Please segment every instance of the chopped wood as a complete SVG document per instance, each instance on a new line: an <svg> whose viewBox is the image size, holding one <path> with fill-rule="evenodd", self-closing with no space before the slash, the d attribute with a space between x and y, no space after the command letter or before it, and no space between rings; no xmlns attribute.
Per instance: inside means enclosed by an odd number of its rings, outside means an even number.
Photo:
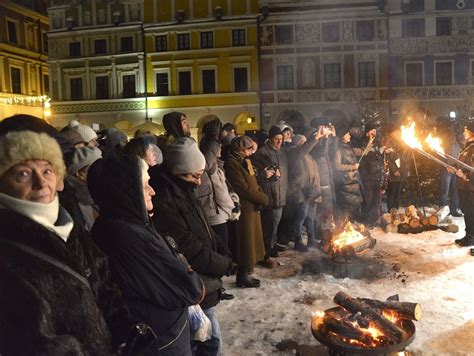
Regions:
<svg viewBox="0 0 474 356"><path fill-rule="evenodd" d="M419 219L417 218L413 218L409 220L409 226L412 228L418 228L422 225Z"/></svg>
<svg viewBox="0 0 474 356"><path fill-rule="evenodd" d="M370 345L372 342L372 337L361 329L355 325L348 321L343 319L337 319L333 317L329 316L325 316L324 319L323 324L327 331L330 331L341 336L345 338L350 339L356 340L366 345Z"/></svg>
<svg viewBox="0 0 474 356"><path fill-rule="evenodd" d="M387 224L384 228L385 232L388 233L394 233L398 232L398 226L392 223L391 224Z"/></svg>
<svg viewBox="0 0 474 356"><path fill-rule="evenodd" d="M430 225L435 226L433 225L438 225L439 221L438 216L434 214L432 215L428 218L429 222Z"/></svg>
<svg viewBox="0 0 474 356"><path fill-rule="evenodd" d="M366 317L378 328L391 340L398 343L405 339L406 339L406 332L388 319L381 315L378 310L367 305L341 291L334 296L334 302L354 314L360 312L362 316Z"/></svg>
<svg viewBox="0 0 474 356"><path fill-rule="evenodd" d="M425 226L429 225L429 218L425 217L424 217L419 221L421 221L421 225Z"/></svg>
<svg viewBox="0 0 474 356"><path fill-rule="evenodd" d="M391 300L383 301L373 299L363 298L358 298L356 299L372 307L379 309L383 311L393 311L399 316L403 318L417 321L421 320L422 311L421 310L421 305L417 303L406 302L392 301Z"/></svg>
<svg viewBox="0 0 474 356"><path fill-rule="evenodd" d="M387 224L389 224L393 222L393 218L392 214L388 213L386 213L382 215L382 220Z"/></svg>

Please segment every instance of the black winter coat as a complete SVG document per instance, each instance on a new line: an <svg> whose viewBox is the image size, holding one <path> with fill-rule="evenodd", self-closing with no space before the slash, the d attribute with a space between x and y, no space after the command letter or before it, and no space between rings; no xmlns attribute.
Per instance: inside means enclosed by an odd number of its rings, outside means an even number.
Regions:
<svg viewBox="0 0 474 356"><path fill-rule="evenodd" d="M132 324L128 311L124 307L120 293L116 286L109 282L109 271L106 256L93 244L89 236L75 227L72 231L66 243L61 238L29 218L7 210L1 209L0 214L0 240L13 241L30 247L66 265L79 274L87 278L92 290L71 274L37 257L5 243L0 243L0 324L0 354L5 355L108 355L119 345L125 341ZM107 322L114 337L112 344Z"/></svg>
<svg viewBox="0 0 474 356"><path fill-rule="evenodd" d="M194 185L172 175L163 170L159 175L155 176L150 182L156 193L153 199L154 210L153 221L158 231L164 234L170 234L176 241L180 249L194 270L199 273L206 287L206 296L201 306L204 310L216 305L219 301L219 295L222 284L220 278L224 275L229 274L232 266L230 252L219 237L215 234L209 225L200 202L193 195Z"/></svg>
<svg viewBox="0 0 474 356"><path fill-rule="evenodd" d="M353 148L350 143L344 143L340 141L339 146L334 156L334 182L336 190L336 195L337 205L341 207L358 208L362 201L359 176L358 171L351 167L358 162Z"/></svg>
<svg viewBox="0 0 474 356"><path fill-rule="evenodd" d="M156 355L186 355L190 353L190 342L187 318L187 307L198 303L202 296L202 283L197 274L188 270L187 264L183 263L171 245L175 243L170 238L164 239L156 232L149 218L144 204L141 175L136 157L122 157L101 160L90 168L89 185L94 187L91 192L101 212L92 229L92 235L95 241L109 257L113 279L121 289L126 303L132 313L138 320L151 326L158 338L147 350L145 354Z"/></svg>

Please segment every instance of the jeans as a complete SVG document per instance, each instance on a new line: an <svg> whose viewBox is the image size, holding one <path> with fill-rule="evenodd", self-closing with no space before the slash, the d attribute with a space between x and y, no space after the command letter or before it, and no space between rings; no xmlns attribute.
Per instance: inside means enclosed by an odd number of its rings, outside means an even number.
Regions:
<svg viewBox="0 0 474 356"><path fill-rule="evenodd" d="M457 188L457 179L455 174L450 174L446 169L440 170L440 206L444 206L448 205L448 200L449 202L450 213L455 213L459 207L459 196ZM449 194L451 190L451 200L449 200Z"/></svg>
<svg viewBox="0 0 474 356"><path fill-rule="evenodd" d="M302 230L303 224L306 228L308 238L308 242L314 240L314 220L316 208L316 202L305 201L305 202L298 204L296 210L295 233L295 242L301 242L302 238Z"/></svg>
<svg viewBox="0 0 474 356"><path fill-rule="evenodd" d="M208 309L202 309L211 322L212 328L212 334L211 339L204 342L196 341L191 339L191 344L192 354L195 356L215 356L220 355L221 349L221 332L219 323L217 317L216 311L216 307L212 307Z"/></svg>
<svg viewBox="0 0 474 356"><path fill-rule="evenodd" d="M278 207L280 208L262 210L261 217L262 224L264 241L266 251L267 255L271 249L275 246L277 239L277 234L278 226L282 216L283 207Z"/></svg>

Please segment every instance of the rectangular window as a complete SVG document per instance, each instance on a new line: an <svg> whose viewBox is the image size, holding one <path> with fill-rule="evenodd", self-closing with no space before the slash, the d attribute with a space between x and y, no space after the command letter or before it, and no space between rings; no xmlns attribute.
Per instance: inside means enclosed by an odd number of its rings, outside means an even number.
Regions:
<svg viewBox="0 0 474 356"><path fill-rule="evenodd" d="M340 39L340 27L338 22L333 22L331 23L323 23L322 26L322 37L324 42L338 42Z"/></svg>
<svg viewBox="0 0 474 356"><path fill-rule="evenodd" d="M17 31L16 23L11 21L7 21L8 37L8 41L11 43L18 44Z"/></svg>
<svg viewBox="0 0 474 356"><path fill-rule="evenodd" d="M107 43L105 39L100 39L94 41L95 54L106 54L107 52Z"/></svg>
<svg viewBox="0 0 474 356"><path fill-rule="evenodd" d="M436 35L439 36L450 36L451 34L451 18L447 17L440 17L436 18Z"/></svg>
<svg viewBox="0 0 474 356"><path fill-rule="evenodd" d="M191 72L189 71L180 71L178 76L179 84L179 94L182 95L189 95L192 93L191 88Z"/></svg>
<svg viewBox="0 0 474 356"><path fill-rule="evenodd" d="M155 48L156 52L166 52L168 49L168 45L167 36L165 35L160 35L155 37Z"/></svg>
<svg viewBox="0 0 474 356"><path fill-rule="evenodd" d="M43 33L42 36L42 47L43 53L48 53L48 38L47 33Z"/></svg>
<svg viewBox="0 0 474 356"><path fill-rule="evenodd" d="M156 76L156 94L159 96L168 96L169 94L168 80L169 81L168 77L168 73L157 73Z"/></svg>
<svg viewBox="0 0 474 356"><path fill-rule="evenodd" d="M277 67L277 87L279 90L283 90L294 89L294 85L293 66L289 65L282 65Z"/></svg>
<svg viewBox="0 0 474 356"><path fill-rule="evenodd" d="M235 29L233 30L232 31L232 44L234 47L239 46L245 46L246 44L246 33L245 29Z"/></svg>
<svg viewBox="0 0 474 356"><path fill-rule="evenodd" d="M358 79L359 87L375 87L375 62L359 62L358 65Z"/></svg>
<svg viewBox="0 0 474 356"><path fill-rule="evenodd" d="M127 37L122 37L121 40L121 52L132 52L133 50L133 37L129 36Z"/></svg>
<svg viewBox="0 0 474 356"><path fill-rule="evenodd" d="M248 90L248 73L247 68L234 68L233 72L234 76L234 91L237 92L247 92Z"/></svg>
<svg viewBox="0 0 474 356"><path fill-rule="evenodd" d="M356 24L356 32L357 40L362 41L373 41L375 38L375 28L374 21L357 21Z"/></svg>
<svg viewBox="0 0 474 356"><path fill-rule="evenodd" d="M425 35L425 20L423 19L409 19L407 20L403 20L402 33L402 37L406 37L410 38L417 37L424 37Z"/></svg>
<svg viewBox="0 0 474 356"><path fill-rule="evenodd" d="M293 43L293 26L289 25L282 25L278 26L275 26L275 40L277 44L289 44Z"/></svg>
<svg viewBox="0 0 474 356"><path fill-rule="evenodd" d="M49 95L49 76L45 74L43 76L43 83L44 95Z"/></svg>
<svg viewBox="0 0 474 356"><path fill-rule="evenodd" d="M69 53L70 57L77 57L81 56L81 43L79 42L73 42L69 43Z"/></svg>
<svg viewBox="0 0 474 356"><path fill-rule="evenodd" d="M99 76L95 78L96 80L96 98L99 99L109 99L109 80L108 76Z"/></svg>
<svg viewBox="0 0 474 356"><path fill-rule="evenodd" d="M22 92L21 79L21 70L18 68L13 68L13 66L10 70L11 79L12 87L12 92L16 94L21 94Z"/></svg>
<svg viewBox="0 0 474 356"><path fill-rule="evenodd" d="M406 63L405 67L406 69L406 86L423 86L423 67L422 63Z"/></svg>
<svg viewBox="0 0 474 356"><path fill-rule="evenodd" d="M435 64L436 78L436 85L442 86L447 85L452 85L453 78L452 77L452 62L438 62Z"/></svg>
<svg viewBox="0 0 474 356"><path fill-rule="evenodd" d="M408 3L408 12L411 13L421 12L424 11L424 0L410 0ZM448 1L444 0L442 0L446 2Z"/></svg>
<svg viewBox="0 0 474 356"><path fill-rule="evenodd" d="M82 79L83 78L74 78L70 80L70 84L71 100L82 100L83 98Z"/></svg>
<svg viewBox="0 0 474 356"><path fill-rule="evenodd" d="M122 80L123 89L122 94L123 98L132 98L136 97L136 96L135 75L131 74L133 75L123 75Z"/></svg>
<svg viewBox="0 0 474 356"><path fill-rule="evenodd" d="M205 32L201 32L200 34L201 44L201 48L212 48L214 47L213 40L213 32L211 31L207 31Z"/></svg>
<svg viewBox="0 0 474 356"><path fill-rule="evenodd" d="M203 93L205 94L210 93L214 93L217 91L216 90L215 69L206 69L206 70L202 70L202 83Z"/></svg>
<svg viewBox="0 0 474 356"><path fill-rule="evenodd" d="M189 33L181 33L183 34L178 34L178 50L189 50L190 48L190 37Z"/></svg>
<svg viewBox="0 0 474 356"><path fill-rule="evenodd" d="M341 88L342 84L341 77L341 64L339 63L332 63L328 64L324 64L324 87L327 88Z"/></svg>

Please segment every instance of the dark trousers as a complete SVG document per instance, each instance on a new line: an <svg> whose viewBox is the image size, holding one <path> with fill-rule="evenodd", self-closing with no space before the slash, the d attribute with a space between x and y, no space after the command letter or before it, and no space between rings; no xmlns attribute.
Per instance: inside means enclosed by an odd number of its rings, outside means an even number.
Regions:
<svg viewBox="0 0 474 356"><path fill-rule="evenodd" d="M265 249L267 254L273 249L277 239L277 231L282 215L283 207L272 209L264 209L261 213L261 218L263 234Z"/></svg>
<svg viewBox="0 0 474 356"><path fill-rule="evenodd" d="M386 193L387 201L387 207L390 212L390 209L394 208L398 209L399 207L399 201L401 188L401 184L400 180L395 182L389 182L388 185Z"/></svg>
<svg viewBox="0 0 474 356"><path fill-rule="evenodd" d="M363 182L362 192L363 198L363 217L367 223L372 224L376 222L379 219L381 211L381 198L380 181L369 181L371 180Z"/></svg>
<svg viewBox="0 0 474 356"><path fill-rule="evenodd" d="M440 192L439 190L440 197L440 206L445 206L449 204L450 212L455 214L459 206L459 196L457 188L457 179L455 174L450 174L446 169L440 170ZM451 192L451 199L448 198Z"/></svg>
<svg viewBox="0 0 474 356"><path fill-rule="evenodd" d="M470 236L470 237L474 238L474 206L473 202L474 198L474 192L459 190L459 200L462 212L464 213L464 217L466 228L466 236Z"/></svg>
<svg viewBox="0 0 474 356"><path fill-rule="evenodd" d="M211 226L211 227L215 233L219 236L226 246L229 247L229 239L228 224L226 223L222 223L224 224L220 224Z"/></svg>

